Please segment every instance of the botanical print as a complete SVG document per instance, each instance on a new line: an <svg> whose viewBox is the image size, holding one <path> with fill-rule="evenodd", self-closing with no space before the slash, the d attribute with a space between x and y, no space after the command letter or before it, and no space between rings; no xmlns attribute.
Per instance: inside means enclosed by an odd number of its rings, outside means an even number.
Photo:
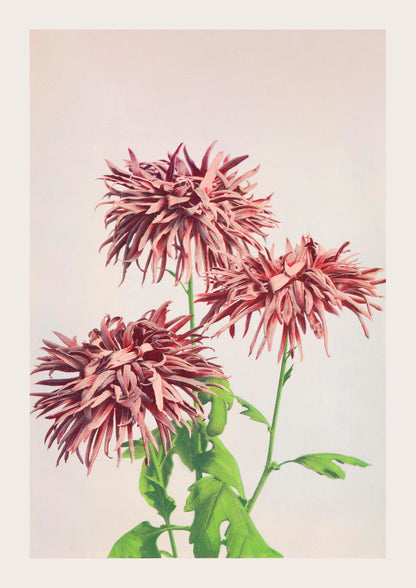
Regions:
<svg viewBox="0 0 416 588"><path fill-rule="evenodd" d="M32 553L35 557L198 558L382 557L384 553L384 400L383 391L384 259L383 244L384 36L378 31L148 31L33 31L32 36L32 364L31 395Z"/></svg>

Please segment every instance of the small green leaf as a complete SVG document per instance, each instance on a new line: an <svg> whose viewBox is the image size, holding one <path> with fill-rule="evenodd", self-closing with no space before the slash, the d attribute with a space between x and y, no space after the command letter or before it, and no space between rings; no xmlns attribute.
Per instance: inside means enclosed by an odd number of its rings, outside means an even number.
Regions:
<svg viewBox="0 0 416 588"><path fill-rule="evenodd" d="M177 454L186 467L193 471L196 469L195 460L196 456L202 451L205 451L207 445L206 424L199 420L197 429L192 423L191 426L193 429L191 434L185 426L178 427L178 432L172 440L173 444L172 448L172 452Z"/></svg>
<svg viewBox="0 0 416 588"><path fill-rule="evenodd" d="M208 416L207 432L209 436L213 437L222 433L227 423L227 411L232 407L233 401L233 394L230 388L228 381L220 378L211 377L209 378L199 378L199 380L205 383L214 394L199 393L199 397L202 403L205 404L211 401L211 410ZM218 385L223 387L221 388L216 386Z"/></svg>
<svg viewBox="0 0 416 588"><path fill-rule="evenodd" d="M363 467L371 465L357 458L333 453L317 453L315 454L309 454L301 456L293 460L289 460L283 463L291 462L300 464L307 468L311 469L321 475L324 475L333 479L345 479L345 471L333 462L336 461L340 463Z"/></svg>
<svg viewBox="0 0 416 588"><path fill-rule="evenodd" d="M173 461L171 451L166 456L161 446L158 452L150 443L149 447L151 456L149 467L143 462L140 475L139 484L140 492L151 507L156 509L161 516L165 518L167 508L169 515L176 506L174 500L168 496L166 490L173 467Z"/></svg>
<svg viewBox="0 0 416 588"><path fill-rule="evenodd" d="M229 486L211 476L207 476L200 479L189 488L190 492L184 511L195 511L194 520L192 526L189 540L194 546L194 555L198 558L218 557L222 541L220 530L220 526L223 521L230 521L225 536L225 541L228 558L278 558L283 556L267 545L257 530L249 515L242 504L239 498Z"/></svg>
<svg viewBox="0 0 416 588"><path fill-rule="evenodd" d="M165 520L166 520L175 509L176 505L175 501L168 495L165 487L155 480L151 478L148 478L148 483L154 489L146 492L146 499L147 501L151 500L153 507L157 509L159 515Z"/></svg>
<svg viewBox="0 0 416 588"><path fill-rule="evenodd" d="M134 441L134 459L141 459L145 457L146 455L142 439L141 439L137 441ZM122 457L125 458L131 459L131 454L129 446L128 448L128 443L126 444L123 443L122 446L126 446L127 444L127 449L122 453Z"/></svg>
<svg viewBox="0 0 416 588"><path fill-rule="evenodd" d="M291 365L289 369L285 372L283 381L283 385L285 385L287 381L291 376L293 371L294 365Z"/></svg>
<svg viewBox="0 0 416 588"><path fill-rule="evenodd" d="M270 425L268 421L264 415L257 409L252 405L240 397L235 396L235 398L245 410L240 413L248 417L254 421L262 423L266 425L269 431L270 429Z"/></svg>
<svg viewBox="0 0 416 588"><path fill-rule="evenodd" d="M203 472L210 474L220 481L235 488L240 494L243 499L246 499L238 465L235 459L218 438L212 438L210 441L213 445L212 449L196 456L195 461L196 466Z"/></svg>
<svg viewBox="0 0 416 588"><path fill-rule="evenodd" d="M107 558L160 558L161 556L156 543L159 536L166 529L153 527L147 520L132 529L115 542Z"/></svg>

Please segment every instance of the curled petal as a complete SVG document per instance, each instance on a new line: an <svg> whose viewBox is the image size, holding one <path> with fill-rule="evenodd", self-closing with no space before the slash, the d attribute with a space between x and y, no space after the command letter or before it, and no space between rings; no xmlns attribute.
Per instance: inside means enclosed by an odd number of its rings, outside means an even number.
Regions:
<svg viewBox="0 0 416 588"><path fill-rule="evenodd" d="M255 187L246 181L257 172L257 168L238 176L235 167L248 156L230 159L219 152L209 164L209 158L215 142L206 151L199 168L182 143L168 159L155 162L140 162L130 149L126 172L108 162L111 173L103 177L108 191L106 195L110 200L104 203L111 206L105 217L106 227L112 227L111 233L102 246L109 246L106 263L120 260L123 264L122 282L132 262L139 262L143 255L148 255L143 270L143 281L150 266L154 282L161 280L169 257L176 258L176 283L183 279L188 282L194 259L196 272L201 276L214 265L229 266L231 254L238 257L246 254L251 246L260 251L261 246L257 239L265 236L264 229L274 228L278 224L271 211L268 198L256 199L246 194Z"/></svg>
<svg viewBox="0 0 416 588"><path fill-rule="evenodd" d="M260 251L257 257L247 256L234 261L234 266L213 268L209 274L209 291L197 297L197 301L209 303L210 307L201 324L207 327L227 317L227 322L217 331L217 335L228 329L234 334L235 324L245 317L246 325L243 337L247 332L253 312L260 312L260 319L250 347L249 354L253 351L259 332L263 326L264 336L257 353L259 357L266 343L270 351L278 323L282 328L281 342L277 360L281 360L287 336L289 339L289 348L291 352L298 346L302 359L301 337L298 326L305 334L307 322L317 338L322 338L328 355L328 334L325 313L338 314L340 309L348 309L357 315L366 336L370 335L364 319L371 319L371 308L382 310L379 306L370 301L370 297L377 297L376 286L385 280L376 278L380 270L361 268L351 256L345 257L348 242L337 249L327 250L308 236L302 236L300 243L293 248L290 242L286 241L285 253L279 257L274 258L274 249Z"/></svg>
<svg viewBox="0 0 416 588"><path fill-rule="evenodd" d="M115 437L115 450L120 461L122 444L126 438L132 448L133 426L138 425L149 461L148 443L157 444L145 421L147 411L155 418L165 451L171 442L171 434L176 432L175 423L188 425L187 418L196 423L196 417L203 417L202 406L195 392L210 392L209 388L197 378L214 377L225 378L221 368L203 356L202 337L196 329L181 331L190 316L180 317L167 321L168 302L159 308L148 312L141 319L127 324L119 317L104 316L99 329L92 330L87 341L79 344L74 340L58 334L62 344L51 344L45 348L48 354L42 357L34 373L48 371L50 376L54 371L76 371L72 378L51 378L37 382L48 387L48 391L32 394L38 398L33 411L54 421L45 438L49 448L55 441L60 451L57 462L75 452L82 461L80 448L86 442L85 461L89 474L102 446L105 454L109 455L111 439Z"/></svg>

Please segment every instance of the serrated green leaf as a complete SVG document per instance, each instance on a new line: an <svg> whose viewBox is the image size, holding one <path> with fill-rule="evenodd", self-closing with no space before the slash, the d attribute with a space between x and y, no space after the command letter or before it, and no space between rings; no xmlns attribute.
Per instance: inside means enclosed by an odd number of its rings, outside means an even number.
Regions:
<svg viewBox="0 0 416 588"><path fill-rule="evenodd" d="M151 457L148 467L143 461L140 475L139 484L140 492L151 507L156 509L160 515L164 518L165 510L168 504L174 507L169 513L176 507L174 500L168 496L166 489L173 469L173 461L171 452L165 454L161 446L158 452L152 445L149 445Z"/></svg>
<svg viewBox="0 0 416 588"><path fill-rule="evenodd" d="M207 418L208 422L207 427L207 434L212 437L219 435L223 432L227 422L227 411L232 407L233 401L233 394L230 388L228 381L220 378L211 377L209 378L199 378L199 380L205 383L214 394L199 393L199 397L202 403L205 404L209 402L211 403L211 410ZM218 388L215 384L222 386L224 388Z"/></svg>
<svg viewBox="0 0 416 588"><path fill-rule="evenodd" d="M190 431L183 425L178 428L178 432L172 440L172 452L177 454L186 467L193 471L196 469L195 460L196 456L202 451L206 451L207 443L206 424L199 420L197 429L191 422L192 431L190 435Z"/></svg>
<svg viewBox="0 0 416 588"><path fill-rule="evenodd" d="M277 558L283 556L267 545L257 530L249 515L236 494L229 486L211 476L207 476L200 479L189 488L190 492L184 511L195 511L194 521L191 527L190 541L194 546L194 554L196 558L218 557L222 540L220 532L220 526L223 521L230 521L225 536L225 541L228 558Z"/></svg>
<svg viewBox="0 0 416 588"><path fill-rule="evenodd" d="M320 474L333 479L345 479L345 471L333 462L336 461L340 463L363 467L371 465L357 458L340 454L330 453L317 453L304 455L284 463L292 462L297 463Z"/></svg>
<svg viewBox="0 0 416 588"><path fill-rule="evenodd" d="M243 499L246 499L238 465L235 459L218 438L212 438L210 441L213 445L212 449L196 456L195 463L198 469L202 472L210 474L220 481L235 488L240 494Z"/></svg>
<svg viewBox="0 0 416 588"><path fill-rule="evenodd" d="M153 488L153 491L147 491L146 495L148 500L149 498L152 501L153 505L157 510L159 515L166 520L175 509L176 505L175 501L167 494L166 488L154 479L148 478L149 485Z"/></svg>
<svg viewBox="0 0 416 588"><path fill-rule="evenodd" d="M240 414L244 415L253 420L254 421L262 423L266 425L270 431L270 424L266 418L261 412L248 402L241 398L242 397L235 396L235 398L239 403L245 410L241 411Z"/></svg>
<svg viewBox="0 0 416 588"><path fill-rule="evenodd" d="M116 541L107 558L160 558L161 554L157 547L157 540L160 534L164 532L164 529L153 527L148 521L144 521L129 531Z"/></svg>

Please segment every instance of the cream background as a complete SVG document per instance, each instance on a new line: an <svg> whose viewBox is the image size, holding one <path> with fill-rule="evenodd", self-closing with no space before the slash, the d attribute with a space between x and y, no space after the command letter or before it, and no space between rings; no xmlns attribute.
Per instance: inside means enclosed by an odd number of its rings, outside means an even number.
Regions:
<svg viewBox="0 0 416 588"><path fill-rule="evenodd" d="M93 210L105 190L95 179L105 171L104 157L119 165L131 146L141 160L159 158L183 140L197 160L215 137L220 148L234 155L248 152L252 166L260 164L258 195L275 191L273 205L282 226L268 239L282 249L286 235L294 242L306 231L328 248L348 240L366 266L384 266L384 33L375 31L246 31L33 31L31 36L32 132L31 268L32 272L32 364L39 353L40 340L56 330L83 338L105 313L122 314L128 321L167 299L173 299L172 314L187 310L181 291L164 284L138 286L139 276L133 270L119 289L120 267L104 268L104 255L96 252L104 238L103 209ZM384 557L384 480L384 316L378 313L370 327L371 339L366 341L356 318L346 313L330 322L330 359L326 358L321 341L305 337L305 361L298 365L282 399L275 455L278 461L314 451L331 451L354 455L374 464L365 470L348 467L346 481L331 481L291 464L270 478L252 514L266 541L289 557ZM46 451L42 442L48 423L38 420L31 426L31 553L33 557L105 557L116 539L143 519L158 524L158 518L137 494L138 468L124 461L118 471L113 461L101 457L89 478L77 458L55 469L56 449ZM277 348L257 361L247 357L249 339L232 343L226 334L214 343L217 356L232 380L232 389L270 415L274 399ZM239 415L235 407L224 440L238 458L247 493L251 495L263 465L267 438L261 426ZM178 504L175 520L183 522L190 516L179 513L192 478L178 465L170 489ZM191 556L185 534L177 536L181 554Z"/></svg>

